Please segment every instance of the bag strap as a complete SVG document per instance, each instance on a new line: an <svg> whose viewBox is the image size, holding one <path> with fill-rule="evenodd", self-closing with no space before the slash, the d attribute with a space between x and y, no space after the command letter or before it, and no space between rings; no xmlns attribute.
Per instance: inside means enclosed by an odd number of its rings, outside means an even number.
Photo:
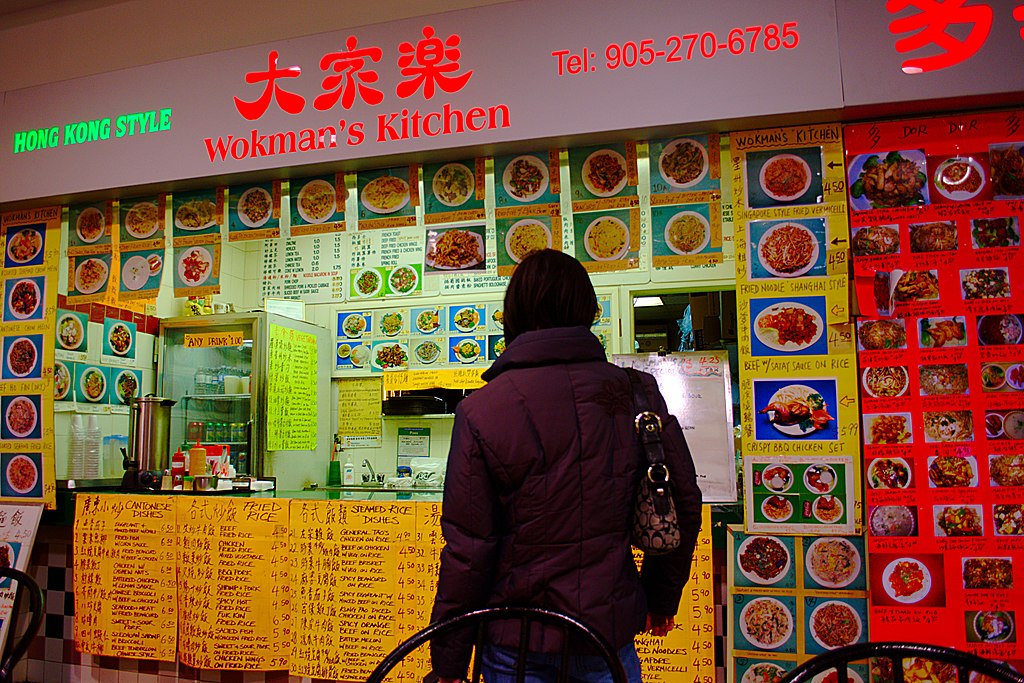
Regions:
<svg viewBox="0 0 1024 683"><path fill-rule="evenodd" d="M660 437L662 426L660 415L650 410L649 403L638 372L632 368L625 368L632 388L635 413L634 425L644 449L645 455L649 465L648 476L651 476L653 469L660 469L664 471L664 481L668 481L668 471L664 464L664 452Z"/></svg>

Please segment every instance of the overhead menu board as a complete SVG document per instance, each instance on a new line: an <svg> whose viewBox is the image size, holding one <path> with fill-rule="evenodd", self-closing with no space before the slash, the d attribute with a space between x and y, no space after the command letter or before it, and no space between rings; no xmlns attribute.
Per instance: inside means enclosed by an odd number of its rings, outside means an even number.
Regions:
<svg viewBox="0 0 1024 683"><path fill-rule="evenodd" d="M723 351L709 351L698 353L684 353L661 356L656 354L644 355L614 355L613 362L622 367L630 367L652 374L656 379L669 411L678 420L695 464L697 479L705 503L716 502L734 502L737 496L730 372L727 353Z"/></svg>
<svg viewBox="0 0 1024 683"><path fill-rule="evenodd" d="M749 131L731 134L733 207L736 230L736 267L740 365L744 379L740 384L744 456L744 495L749 510L745 520L747 532L792 533L853 533L859 526L861 515L858 487L851 483L860 480L856 368L847 300L847 223L841 135L837 124ZM785 481L763 477L767 455L790 473ZM808 471L824 472L810 488L795 479Z"/></svg>
<svg viewBox="0 0 1024 683"><path fill-rule="evenodd" d="M75 611L74 638L76 650L88 654L174 662L176 658L177 647L176 522L174 499L168 496L80 495L76 496L74 540Z"/></svg>
<svg viewBox="0 0 1024 683"><path fill-rule="evenodd" d="M852 248L860 308L869 315L857 324L866 480L868 547L871 557L871 631L873 640L892 640L913 629L924 640L1000 660L1024 657L1024 640L1019 636L1024 590L1024 366L1020 361L1024 329L1024 255L1021 251L1021 225L1024 220L1024 177L1021 173L1024 135L1019 126L1023 111L848 126L845 130L853 227Z"/></svg>
<svg viewBox="0 0 1024 683"><path fill-rule="evenodd" d="M201 497L176 497L177 534L176 538L180 656L182 663L200 669L279 670L288 667L292 639L288 544L289 502L269 499L244 499Z"/></svg>
<svg viewBox="0 0 1024 683"><path fill-rule="evenodd" d="M270 323L268 335L267 450L316 450L317 404L317 344L315 335Z"/></svg>

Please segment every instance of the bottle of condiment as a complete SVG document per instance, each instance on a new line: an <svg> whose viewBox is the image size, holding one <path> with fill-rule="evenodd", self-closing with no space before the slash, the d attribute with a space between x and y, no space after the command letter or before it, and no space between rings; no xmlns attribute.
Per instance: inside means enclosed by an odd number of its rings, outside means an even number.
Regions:
<svg viewBox="0 0 1024 683"><path fill-rule="evenodd" d="M193 477L203 475L207 473L207 463L206 459L207 451L198 441L189 451L189 462L188 473Z"/></svg>
<svg viewBox="0 0 1024 683"><path fill-rule="evenodd" d="M171 469L172 485L173 489L181 489L183 486L183 478L186 472L186 457L180 448L172 455L171 462Z"/></svg>
<svg viewBox="0 0 1024 683"><path fill-rule="evenodd" d="M343 477L342 477L344 485L354 485L355 482L354 477L354 465L350 462L346 462L343 466Z"/></svg>

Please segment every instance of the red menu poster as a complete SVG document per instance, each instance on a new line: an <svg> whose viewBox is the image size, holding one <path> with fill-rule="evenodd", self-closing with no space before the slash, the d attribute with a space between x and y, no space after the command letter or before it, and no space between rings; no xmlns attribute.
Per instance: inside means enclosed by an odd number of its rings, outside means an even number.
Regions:
<svg viewBox="0 0 1024 683"><path fill-rule="evenodd" d="M1004 112L849 126L844 129L851 213L851 245L858 298L864 317L857 322L866 482L871 638L876 641L915 639L959 648L1001 660L1024 657L1024 638L1018 634L1024 612L1024 313L1024 258L1020 236L1024 207L1024 112Z"/></svg>

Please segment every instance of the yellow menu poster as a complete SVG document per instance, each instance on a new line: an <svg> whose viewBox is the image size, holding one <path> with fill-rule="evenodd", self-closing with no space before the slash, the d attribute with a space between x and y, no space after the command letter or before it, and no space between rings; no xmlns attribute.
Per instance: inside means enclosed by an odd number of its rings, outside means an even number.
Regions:
<svg viewBox="0 0 1024 683"><path fill-rule="evenodd" d="M173 497L164 496L93 495L77 494L74 535L75 614L74 619L74 642L79 653L174 662L177 648L176 525Z"/></svg>
<svg viewBox="0 0 1024 683"><path fill-rule="evenodd" d="M383 395L381 376L374 377L348 378L338 380L338 420L337 433L344 447L379 444L382 433L382 423L381 419Z"/></svg>
<svg viewBox="0 0 1024 683"><path fill-rule="evenodd" d="M267 449L272 451L283 450L315 450L317 426L317 344L315 335L277 325L269 324L267 408Z"/></svg>
<svg viewBox="0 0 1024 683"><path fill-rule="evenodd" d="M178 603L180 618L180 660L188 665L200 669L280 670L288 667L292 639L288 545L288 502L270 499L249 499L194 497L176 497L178 580Z"/></svg>
<svg viewBox="0 0 1024 683"><path fill-rule="evenodd" d="M848 225L841 129L836 123L739 132L730 135L736 250L737 310L741 370L740 399L743 429L745 524L747 531L792 534L853 534L859 529L861 517L860 482L858 387L848 299Z"/></svg>
<svg viewBox="0 0 1024 683"><path fill-rule="evenodd" d="M678 613L675 618L676 627L664 638L640 633L635 641L645 683L677 683L684 681L695 683L713 683L715 678L714 645L713 569L711 554L711 506L704 504L702 512L702 525L694 555L690 578L684 590ZM641 553L634 548L634 555L639 565Z"/></svg>
<svg viewBox="0 0 1024 683"><path fill-rule="evenodd" d="M44 502L48 508L54 508L56 492L54 453L54 343L61 229L61 206L7 212L0 216L3 253L2 286L3 303L0 307L0 335L4 362L0 371L0 468L0 500L11 502Z"/></svg>

